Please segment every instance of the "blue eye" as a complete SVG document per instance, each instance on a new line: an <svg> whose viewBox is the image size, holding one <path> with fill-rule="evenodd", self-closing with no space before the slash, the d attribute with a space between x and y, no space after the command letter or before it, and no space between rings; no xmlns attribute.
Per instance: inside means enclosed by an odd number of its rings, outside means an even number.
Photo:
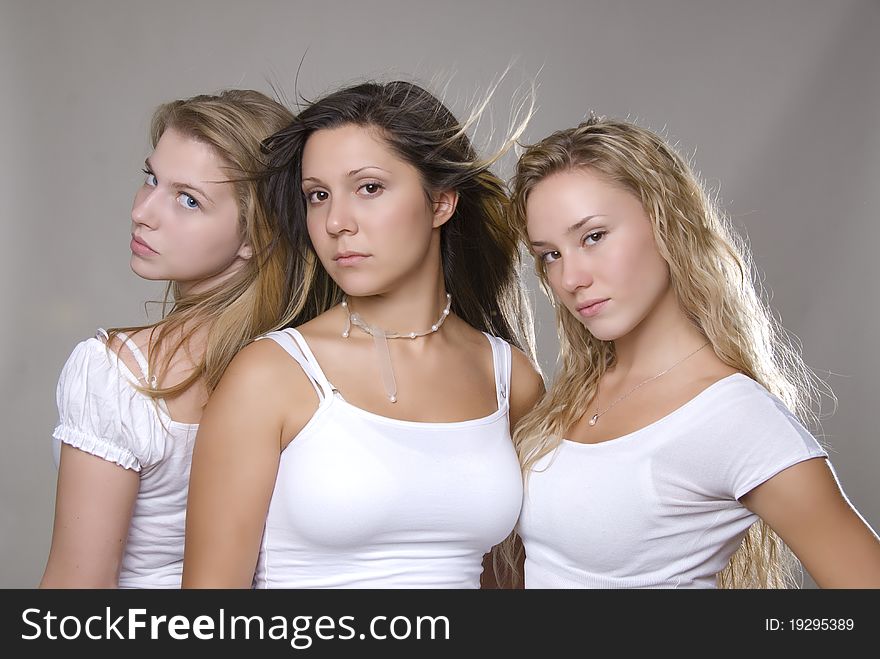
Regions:
<svg viewBox="0 0 880 659"><path fill-rule="evenodd" d="M198 209L200 206L196 199L190 195L186 193L180 193L177 198L179 204L185 208L192 210Z"/></svg>
<svg viewBox="0 0 880 659"><path fill-rule="evenodd" d="M142 170L146 176L145 180L145 184L151 187L155 187L157 185L157 181L155 175L150 171L146 169L142 169Z"/></svg>

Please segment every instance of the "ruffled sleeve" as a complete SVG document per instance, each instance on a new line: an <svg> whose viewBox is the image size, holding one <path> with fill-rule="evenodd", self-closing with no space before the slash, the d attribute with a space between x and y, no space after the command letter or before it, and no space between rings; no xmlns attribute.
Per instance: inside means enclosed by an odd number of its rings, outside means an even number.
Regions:
<svg viewBox="0 0 880 659"><path fill-rule="evenodd" d="M95 337L78 344L69 357L60 375L56 395L59 417L53 436L57 440L126 468L141 471L164 453L164 434L156 431L157 419L154 402L131 386L133 377L116 355L109 352L104 342Z"/></svg>

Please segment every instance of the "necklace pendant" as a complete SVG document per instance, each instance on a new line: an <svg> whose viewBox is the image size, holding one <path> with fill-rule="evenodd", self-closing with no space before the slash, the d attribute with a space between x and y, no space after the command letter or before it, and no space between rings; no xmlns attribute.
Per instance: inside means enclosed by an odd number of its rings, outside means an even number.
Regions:
<svg viewBox="0 0 880 659"><path fill-rule="evenodd" d="M346 311L346 320L341 336L346 339L350 337L352 324L373 338L376 350L379 357L381 374L389 402L394 404L398 401L397 394L397 388L387 342L388 339L402 338L406 337L412 340L438 331L450 313L451 307L451 294L447 293L445 307L436 322L431 325L430 331L420 332L412 331L408 333L389 332L381 328L369 325L357 312L353 312L345 296L344 295L340 306Z"/></svg>
<svg viewBox="0 0 880 659"><path fill-rule="evenodd" d="M598 421L599 415L600 414L596 413L590 418L589 423L588 421L590 427L595 426Z"/></svg>

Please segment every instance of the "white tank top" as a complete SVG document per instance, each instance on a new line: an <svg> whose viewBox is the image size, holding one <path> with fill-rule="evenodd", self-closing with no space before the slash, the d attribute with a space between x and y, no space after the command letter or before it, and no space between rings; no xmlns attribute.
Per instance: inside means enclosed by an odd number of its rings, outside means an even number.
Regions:
<svg viewBox="0 0 880 659"><path fill-rule="evenodd" d="M484 554L508 535L517 521L522 499L522 479L509 428L510 347L505 341L487 334L493 353L498 409L487 417L459 422L433 423L398 420L374 414L346 402L327 379L302 335L293 328L266 334L296 359L312 382L321 400L315 414L282 452L261 545L254 581L255 588L478 588Z"/></svg>

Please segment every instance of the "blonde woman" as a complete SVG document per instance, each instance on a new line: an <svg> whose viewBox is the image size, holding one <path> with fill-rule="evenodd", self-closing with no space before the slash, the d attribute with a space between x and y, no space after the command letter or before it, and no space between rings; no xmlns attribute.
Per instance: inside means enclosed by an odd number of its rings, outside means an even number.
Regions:
<svg viewBox="0 0 880 659"><path fill-rule="evenodd" d="M264 167L260 141L291 122L293 117L284 107L257 91L230 90L215 96L202 95L161 105L152 120L152 152L145 162L145 181L136 194L131 215L131 268L142 278L169 282L170 312L155 325L104 330L77 345L63 369L56 392L60 418L53 436L61 445L54 532L41 587L179 587L182 573L185 509L192 448L205 401L235 353L257 335L284 324L288 313L292 251L279 236L277 221L261 202L255 178Z"/></svg>
<svg viewBox="0 0 880 659"><path fill-rule="evenodd" d="M518 532L525 547L525 587L675 588L768 587L789 584L784 540L820 587L880 587L880 540L844 497L823 449L800 422L809 422L810 375L755 293L747 256L683 160L660 137L631 123L594 118L575 128L558 132L527 149L519 161L513 185L513 217L521 237L535 257L538 274L556 302L561 369L551 390L515 431L515 441L527 483Z"/></svg>

